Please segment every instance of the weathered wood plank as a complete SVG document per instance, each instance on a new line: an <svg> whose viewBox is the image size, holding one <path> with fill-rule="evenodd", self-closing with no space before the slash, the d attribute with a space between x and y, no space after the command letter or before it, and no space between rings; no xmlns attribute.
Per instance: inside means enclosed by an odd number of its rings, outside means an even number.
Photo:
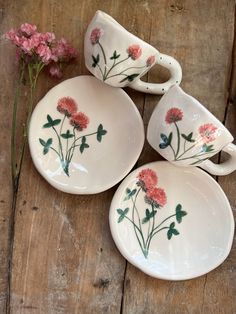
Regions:
<svg viewBox="0 0 236 314"><path fill-rule="evenodd" d="M181 85L186 91L198 99L214 114L223 122L228 98L231 63L234 33L234 1L219 1L215 0L210 2L196 1L160 1L156 3L150 3L149 9L156 14L152 21L152 31L150 41L154 46L158 47L161 52L173 55L180 61L183 69L183 81ZM190 281L176 282L157 280L147 276L129 264L126 272L123 308L123 313L128 314L147 313L151 314L158 313L235 313L236 305L234 300L235 288L234 279L236 274L234 265L235 255L235 245L230 255L224 264L207 275ZM235 175L231 174L220 181L231 201L235 202ZM146 126L159 97L148 96L145 103L144 120ZM161 158L150 146L146 146L140 160L141 164ZM157 80L160 75L153 69L149 76L149 81ZM235 118L230 125L235 134ZM161 74L162 78L166 78L166 74L163 70ZM232 109L228 114L232 119L233 114Z"/></svg>
<svg viewBox="0 0 236 314"><path fill-rule="evenodd" d="M124 272L126 262L117 251L111 238L108 223L108 213L111 200L115 189L93 196L76 196L64 194L53 189L42 179L33 166L27 150L22 170L16 208L14 245L12 265L11 298L11 309L13 313L60 313L120 313ZM136 2L128 3L124 1L116 2L100 1L99 5L94 1L87 5L87 1L79 1L72 0L63 3L52 1L43 3L43 9L37 12L37 21L41 29L54 31L59 35L64 35L75 43L81 53L79 63L66 72L68 77L86 73L83 58L83 39L85 30L89 21L97 9L102 9L111 14L127 27L131 24L134 32L140 33L145 40L149 37L149 21L142 23L144 19L144 13L138 14L143 4L136 5ZM143 108L144 95L129 90L141 113ZM39 81L39 88L38 97L42 97L51 83L44 80ZM29 15L34 9L34 4L27 1ZM22 15L22 7L18 5L17 9Z"/></svg>

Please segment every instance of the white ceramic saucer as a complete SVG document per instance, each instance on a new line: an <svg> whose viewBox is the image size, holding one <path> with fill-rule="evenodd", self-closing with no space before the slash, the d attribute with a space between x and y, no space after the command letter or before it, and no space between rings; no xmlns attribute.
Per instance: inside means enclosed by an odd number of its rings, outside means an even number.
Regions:
<svg viewBox="0 0 236 314"><path fill-rule="evenodd" d="M147 164L132 172L120 185L112 201L110 209L110 226L113 238L122 255L131 263L153 277L169 280L182 280L189 279L203 275L220 265L226 258L230 251L233 239L234 227L234 221L231 208L227 198L218 183L206 173L195 167L179 168L165 161Z"/></svg>
<svg viewBox="0 0 236 314"><path fill-rule="evenodd" d="M31 155L36 168L47 181L56 188L65 192L76 194L90 194L102 192L113 186L125 177L132 168L140 155L144 142L144 129L142 120L138 110L130 98L123 90L109 86L91 76L80 76L65 81L50 90L38 104L33 112L29 129L29 143Z"/></svg>

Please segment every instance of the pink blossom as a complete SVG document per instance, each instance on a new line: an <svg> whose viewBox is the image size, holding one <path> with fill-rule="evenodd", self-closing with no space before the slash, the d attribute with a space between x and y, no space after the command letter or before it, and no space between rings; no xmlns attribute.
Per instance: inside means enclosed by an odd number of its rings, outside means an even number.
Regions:
<svg viewBox="0 0 236 314"><path fill-rule="evenodd" d="M146 62L146 66L148 67L154 64L155 62L155 56L153 55L151 56L149 56Z"/></svg>
<svg viewBox="0 0 236 314"><path fill-rule="evenodd" d="M210 123L206 124L205 124L199 127L199 132L202 138L205 143L208 143L214 140L215 140L216 136L217 127Z"/></svg>
<svg viewBox="0 0 236 314"><path fill-rule="evenodd" d="M69 97L63 97L58 100L57 110L61 113L67 115L65 116L69 117L76 113L78 108L77 104L73 98Z"/></svg>
<svg viewBox="0 0 236 314"><path fill-rule="evenodd" d="M92 45L94 45L98 43L100 38L104 33L104 31L102 29L98 28L94 28L91 33L90 36L90 40Z"/></svg>
<svg viewBox="0 0 236 314"><path fill-rule="evenodd" d="M140 171L137 177L139 180L137 183L138 186L141 186L144 191L146 191L149 189L153 188L158 183L158 179L156 173L151 169L147 168Z"/></svg>
<svg viewBox="0 0 236 314"><path fill-rule="evenodd" d="M41 40L46 42L49 43L53 42L55 39L55 34L51 32L45 32L47 33L43 33L39 34L41 35Z"/></svg>
<svg viewBox="0 0 236 314"><path fill-rule="evenodd" d="M183 117L183 111L178 108L172 108L168 110L166 114L165 120L167 124L176 123L174 122L181 121Z"/></svg>
<svg viewBox="0 0 236 314"><path fill-rule="evenodd" d="M148 190L146 195L145 198L146 203L147 203L153 206L159 208L157 207L162 207L166 204L167 200L166 194L164 190L165 189L155 187L153 188Z"/></svg>
<svg viewBox="0 0 236 314"><path fill-rule="evenodd" d="M27 23L25 23L20 26L20 31L24 34L28 36L30 36L34 34L35 33L37 29L36 25L34 25Z"/></svg>
<svg viewBox="0 0 236 314"><path fill-rule="evenodd" d="M82 131L82 130L87 128L87 126L89 123L89 119L84 113L80 112L79 113L73 114L70 121L71 125L75 127L78 131Z"/></svg>
<svg viewBox="0 0 236 314"><path fill-rule="evenodd" d="M52 53L50 49L47 45L41 44L37 47L36 53L37 51L37 54L41 57L42 61L46 64L48 64L51 59L52 55Z"/></svg>
<svg viewBox="0 0 236 314"><path fill-rule="evenodd" d="M11 30L5 33L5 38L9 40L14 44L17 46L20 46L22 43L22 37L20 37L17 31L13 29L11 29Z"/></svg>
<svg viewBox="0 0 236 314"><path fill-rule="evenodd" d="M56 46L52 48L52 53L55 59L55 61L60 60L69 60L77 57L78 54L76 50L63 38L61 38L61 39L57 41Z"/></svg>
<svg viewBox="0 0 236 314"><path fill-rule="evenodd" d="M138 45L134 45L136 44L129 46L127 50L128 55L132 58L131 59L135 60L139 58L141 56L142 52L142 50L140 46Z"/></svg>
<svg viewBox="0 0 236 314"><path fill-rule="evenodd" d="M49 69L49 72L52 77L61 78L62 76L62 72L59 66L57 66L59 65L55 63L51 65Z"/></svg>

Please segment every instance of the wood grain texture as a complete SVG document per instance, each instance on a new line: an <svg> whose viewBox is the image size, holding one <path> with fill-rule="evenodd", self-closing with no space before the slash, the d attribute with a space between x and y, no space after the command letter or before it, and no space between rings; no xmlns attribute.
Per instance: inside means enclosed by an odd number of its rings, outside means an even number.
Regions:
<svg viewBox="0 0 236 314"><path fill-rule="evenodd" d="M0 120L0 127L5 134L0 140L0 158L2 169L0 196L0 314L5 312L8 289L10 286L10 296L8 312L20 314L29 313L57 314L80 313L122 313L126 314L153 313L236 313L235 294L236 290L235 245L225 263L207 275L193 280L181 282L172 282L159 280L149 277L125 261L116 248L111 236L108 223L109 206L116 187L100 194L87 196L78 196L62 193L52 188L37 172L26 149L17 196L16 206L12 208L12 194L10 180L10 152L9 139L6 135L9 130L9 121L5 118ZM8 0L0 1L0 21L1 33L26 21L37 24L40 31L54 31L58 37L64 36L73 43L80 52L79 62L69 66L63 79L88 73L84 66L83 53L83 38L87 25L98 8L110 14L129 30L154 46L162 52L176 57L181 63L184 75L182 85L185 91L197 98L230 129L236 138L235 70L231 71L235 66L233 47L235 32L235 4L233 0L224 1L218 0L207 1L197 0L149 0L127 1L121 0L101 1L69 0L65 1L45 0L34 1L26 0L14 1ZM16 63L12 62L14 58L14 49L1 40L0 51L0 67L5 81L0 83L1 117L11 116L12 107L4 105L13 103L12 92L15 86ZM137 106L144 119L145 128L152 112L160 97L152 95L145 95L127 88L126 90ZM226 193L234 210L236 206L236 175L232 174L218 180ZM59 82L48 78L46 74L41 76L37 89L36 102L53 86ZM137 165L162 158L146 143ZM151 82L165 80L169 75L164 69L156 67L144 78ZM18 121L17 129L20 134L25 116L25 108L18 112ZM8 257L11 257L11 282L8 281ZM23 144L19 137L18 148ZM27 99L28 95L24 94L22 99ZM227 158L222 154L221 159Z"/></svg>
<svg viewBox="0 0 236 314"><path fill-rule="evenodd" d="M181 85L185 91L198 99L215 115L224 122L230 87L230 82L233 44L234 38L234 12L235 8L234 1L211 1L207 2L199 1L159 1L158 3L150 4L149 9L157 14L152 21L152 30L149 43L159 48L161 52L174 55L180 62L183 69L183 80ZM235 292L235 286L232 280L236 276L235 263L235 245L229 258L223 265L206 275L190 281L176 282L171 282L153 279L145 275L128 263L126 274L123 305L123 313L127 314L148 313L152 314L157 313L234 313L236 309L236 303L233 296ZM146 126L159 97L147 96L145 101L144 120ZM139 164L143 164L159 159L158 155L150 146L146 145ZM233 187L227 186L225 190L230 199L235 197L235 175L231 174L223 179ZM150 82L157 81L159 74L153 69L148 77ZM227 112L227 117L232 120L234 115L231 108ZM230 122L232 134L236 136L235 124ZM162 71L163 81L166 77L166 73ZM162 29L166 31L155 32ZM231 205L235 206L235 201Z"/></svg>

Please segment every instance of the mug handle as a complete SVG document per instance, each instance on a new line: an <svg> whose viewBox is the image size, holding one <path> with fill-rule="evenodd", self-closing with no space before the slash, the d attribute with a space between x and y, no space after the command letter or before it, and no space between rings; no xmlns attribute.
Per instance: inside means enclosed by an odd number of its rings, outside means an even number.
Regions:
<svg viewBox="0 0 236 314"><path fill-rule="evenodd" d="M216 164L209 160L203 161L205 162L198 166L205 170L214 175L218 175L220 176L229 174L236 170L236 145L232 144L234 143L230 143L221 150L231 155L230 156L230 158L226 161L222 163L218 164Z"/></svg>
<svg viewBox="0 0 236 314"><path fill-rule="evenodd" d="M164 83L152 83L144 82L140 79L138 79L128 86L134 89L145 93L156 94L164 94L172 85L176 84L180 85L182 78L182 70L180 65L178 61L172 57L164 54L159 53L158 57L155 64L159 64L169 70L171 76L169 80Z"/></svg>

